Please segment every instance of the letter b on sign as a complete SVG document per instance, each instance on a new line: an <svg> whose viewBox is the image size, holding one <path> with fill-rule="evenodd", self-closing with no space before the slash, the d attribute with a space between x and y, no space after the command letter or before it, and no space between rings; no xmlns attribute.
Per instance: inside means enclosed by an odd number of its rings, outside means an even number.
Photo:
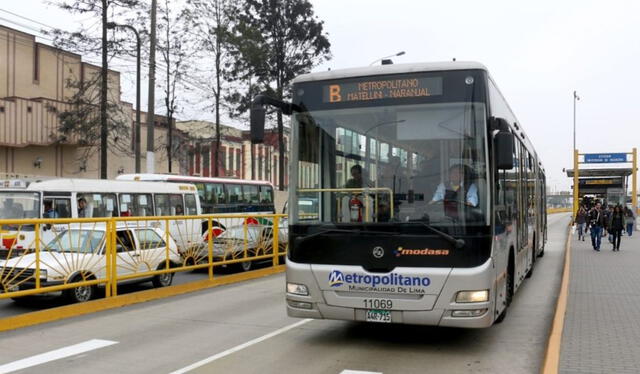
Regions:
<svg viewBox="0 0 640 374"><path fill-rule="evenodd" d="M341 92L340 87L339 85L330 85L329 88L329 102L341 102L342 100L340 90Z"/></svg>

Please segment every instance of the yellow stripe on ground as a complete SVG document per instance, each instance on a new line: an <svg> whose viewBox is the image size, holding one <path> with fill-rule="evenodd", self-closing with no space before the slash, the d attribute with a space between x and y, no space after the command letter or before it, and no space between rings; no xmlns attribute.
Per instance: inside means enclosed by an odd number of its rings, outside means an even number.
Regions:
<svg viewBox="0 0 640 374"><path fill-rule="evenodd" d="M282 272L286 269L284 264L279 266L231 275L219 278L209 279L173 286L138 292L76 304L62 306L0 319L0 332L21 328L97 312L149 301L197 291L210 288L262 277Z"/></svg>
<svg viewBox="0 0 640 374"><path fill-rule="evenodd" d="M570 271L570 262L571 242L572 238L570 225L568 229L568 234L565 246L565 255L564 266L560 290L557 302L556 309L545 355L544 363L541 372L544 374L558 374L563 329L566 311L568 294Z"/></svg>
<svg viewBox="0 0 640 374"><path fill-rule="evenodd" d="M547 210L547 214L561 213L565 213L572 212L572 208L548 208Z"/></svg>

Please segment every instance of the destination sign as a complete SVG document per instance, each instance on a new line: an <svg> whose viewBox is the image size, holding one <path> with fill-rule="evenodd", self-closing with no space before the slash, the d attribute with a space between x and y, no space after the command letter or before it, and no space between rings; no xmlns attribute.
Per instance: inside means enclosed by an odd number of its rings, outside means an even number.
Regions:
<svg viewBox="0 0 640 374"><path fill-rule="evenodd" d="M579 181L579 185L584 186L617 186L622 185L622 181L623 182L621 178L601 178L597 179L580 179Z"/></svg>
<svg viewBox="0 0 640 374"><path fill-rule="evenodd" d="M584 154L584 163L623 163L627 162L627 153L610 153L608 154Z"/></svg>
<svg viewBox="0 0 640 374"><path fill-rule="evenodd" d="M383 79L373 77L369 79L358 82L333 84L323 86L323 103L357 102L374 100L399 99L425 97L438 95L442 95L443 91L443 82L442 77L423 77L419 78Z"/></svg>

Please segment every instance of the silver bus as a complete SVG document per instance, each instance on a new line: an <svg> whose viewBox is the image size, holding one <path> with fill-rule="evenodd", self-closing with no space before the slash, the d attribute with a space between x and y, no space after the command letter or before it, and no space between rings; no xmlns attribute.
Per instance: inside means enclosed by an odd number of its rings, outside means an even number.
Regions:
<svg viewBox="0 0 640 374"><path fill-rule="evenodd" d="M251 111L252 142L260 142L263 136L265 105L273 105L292 116L291 161L289 208L289 248L286 264L286 308L292 317L481 328L502 320L522 281L533 273L537 257L543 256L546 237L545 177L542 166L530 140L484 66L473 61L392 65L329 71L298 76L293 82L291 103L264 96L255 97Z"/></svg>

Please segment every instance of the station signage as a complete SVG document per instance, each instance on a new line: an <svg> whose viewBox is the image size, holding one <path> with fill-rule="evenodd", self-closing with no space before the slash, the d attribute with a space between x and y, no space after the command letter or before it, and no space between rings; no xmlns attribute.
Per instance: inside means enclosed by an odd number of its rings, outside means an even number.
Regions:
<svg viewBox="0 0 640 374"><path fill-rule="evenodd" d="M594 188L617 187L621 187L623 183L622 178L593 178L585 179L579 178L579 184L580 188Z"/></svg>
<svg viewBox="0 0 640 374"><path fill-rule="evenodd" d="M627 162L627 153L607 153L605 154L584 154L584 163L597 163L601 164L606 163L623 163Z"/></svg>
<svg viewBox="0 0 640 374"><path fill-rule="evenodd" d="M336 83L323 86L323 103L359 102L375 100L396 99L401 99L434 96L443 94L443 82L442 77L408 77L410 78L394 79L367 78L357 82L341 83Z"/></svg>

